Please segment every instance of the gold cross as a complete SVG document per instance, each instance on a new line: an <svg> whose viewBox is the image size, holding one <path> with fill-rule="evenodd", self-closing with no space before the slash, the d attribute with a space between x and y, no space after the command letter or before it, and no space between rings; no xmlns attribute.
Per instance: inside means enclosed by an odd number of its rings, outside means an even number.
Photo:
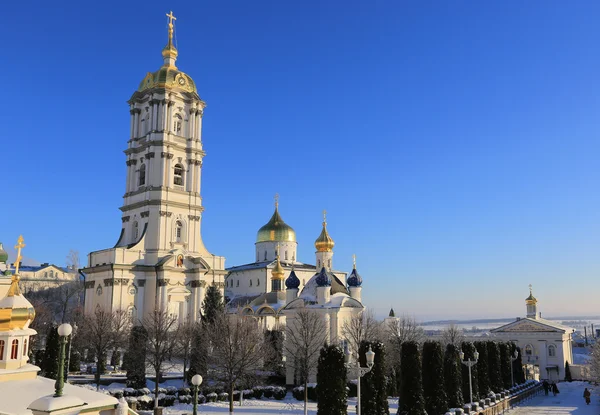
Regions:
<svg viewBox="0 0 600 415"><path fill-rule="evenodd" d="M532 291L532 284L529 284L530 294Z"/></svg>
<svg viewBox="0 0 600 415"><path fill-rule="evenodd" d="M15 265L15 274L18 274L19 270L20 263L22 259L21 253L22 247L23 249L26 245L22 242L24 242L24 239L21 234L18 239L18 240L17 246L16 244L14 248L17 249L17 255Z"/></svg>
<svg viewBox="0 0 600 415"><path fill-rule="evenodd" d="M177 19L175 17L173 14L171 10L170 13L165 15L168 17L169 17L169 24L171 28L173 25L173 21Z"/></svg>
<svg viewBox="0 0 600 415"><path fill-rule="evenodd" d="M353 259L353 267L356 268L356 255L354 254L352 255Z"/></svg>
<svg viewBox="0 0 600 415"><path fill-rule="evenodd" d="M279 200L279 195L280 194L276 193L274 198L275 200L275 205L276 209L278 208Z"/></svg>
<svg viewBox="0 0 600 415"><path fill-rule="evenodd" d="M323 210L323 222L326 222L326 217L327 211L325 210Z"/></svg>
<svg viewBox="0 0 600 415"><path fill-rule="evenodd" d="M277 259L279 259L280 255L280 245L278 242L277 247Z"/></svg>

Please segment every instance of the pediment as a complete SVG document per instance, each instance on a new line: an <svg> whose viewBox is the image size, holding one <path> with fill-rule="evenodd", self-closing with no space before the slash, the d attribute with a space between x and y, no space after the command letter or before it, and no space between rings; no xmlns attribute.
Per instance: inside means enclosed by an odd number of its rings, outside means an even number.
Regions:
<svg viewBox="0 0 600 415"><path fill-rule="evenodd" d="M564 333L565 330L555 326L530 319L521 319L516 321L492 330L491 331L492 333L517 332L523 333L524 332L551 332Z"/></svg>

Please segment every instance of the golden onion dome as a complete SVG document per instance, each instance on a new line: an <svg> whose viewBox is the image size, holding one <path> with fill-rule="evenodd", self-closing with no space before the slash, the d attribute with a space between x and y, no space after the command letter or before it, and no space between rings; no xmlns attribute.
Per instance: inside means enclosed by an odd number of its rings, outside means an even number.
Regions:
<svg viewBox="0 0 600 415"><path fill-rule="evenodd" d="M321 233L315 242L315 248L320 252L331 252L335 244L333 240L328 233L327 228L326 229L327 224L325 219L322 224L323 225Z"/></svg>
<svg viewBox="0 0 600 415"><path fill-rule="evenodd" d="M35 317L35 311L33 305L21 294L18 283L19 279L18 275L14 274L12 278L10 287L5 297L0 302L0 331L19 330L28 328Z"/></svg>
<svg viewBox="0 0 600 415"><path fill-rule="evenodd" d="M278 280L282 280L284 275L285 271L280 262L279 255L278 255L276 260L276 264L272 271L272 278Z"/></svg>
<svg viewBox="0 0 600 415"><path fill-rule="evenodd" d="M532 290L530 286L530 294L526 299L526 305L534 305L537 303L537 299L532 295Z"/></svg>
<svg viewBox="0 0 600 415"><path fill-rule="evenodd" d="M278 206L276 206L275 211L268 223L263 226L258 230L256 242L258 243L263 242L296 242L296 234L292 227L286 224L281 217L278 211Z"/></svg>

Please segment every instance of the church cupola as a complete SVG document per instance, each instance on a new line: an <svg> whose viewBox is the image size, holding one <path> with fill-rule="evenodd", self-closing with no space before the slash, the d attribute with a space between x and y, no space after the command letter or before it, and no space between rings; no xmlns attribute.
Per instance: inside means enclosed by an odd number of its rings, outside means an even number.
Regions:
<svg viewBox="0 0 600 415"><path fill-rule="evenodd" d="M316 269L320 269L324 267L329 271L332 271L332 264L333 248L335 244L333 240L327 231L326 212L327 211L323 211L323 217L322 228L321 232L319 236L315 242L316 254Z"/></svg>
<svg viewBox="0 0 600 415"><path fill-rule="evenodd" d="M351 297L361 302L362 281L362 277L358 274L356 267L356 257L357 256L353 255L353 269L347 280L347 284L349 288L350 294Z"/></svg>
<svg viewBox="0 0 600 415"><path fill-rule="evenodd" d="M170 67L176 69L175 62L177 58L178 52L173 43L173 39L174 29L173 21L176 20L171 10L171 12L166 16L169 17L168 41L167 45L163 48L162 53L164 64L163 66Z"/></svg>
<svg viewBox="0 0 600 415"><path fill-rule="evenodd" d="M293 228L284 222L279 212L279 195L275 194L275 210L270 220L258 230L255 246L256 248L256 262L272 262L276 257L276 251L279 247L280 256L280 260L285 263L295 263L297 248L296 234Z"/></svg>
<svg viewBox="0 0 600 415"><path fill-rule="evenodd" d="M539 315L537 311L537 300L532 294L532 287L530 283L529 287L530 291L530 295L526 298L527 316L527 318L538 319Z"/></svg>
<svg viewBox="0 0 600 415"><path fill-rule="evenodd" d="M298 297L299 288L300 284L300 281L295 272L292 265L291 273L285 281L286 291L286 302L289 303Z"/></svg>
<svg viewBox="0 0 600 415"><path fill-rule="evenodd" d="M277 292L282 290L282 284L284 277L285 271L280 262L279 253L277 253L276 264L272 271L272 291Z"/></svg>
<svg viewBox="0 0 600 415"><path fill-rule="evenodd" d="M331 292L331 288L332 280L325 267L322 267L320 272L316 275L315 281L317 285L317 303L322 305L329 302Z"/></svg>

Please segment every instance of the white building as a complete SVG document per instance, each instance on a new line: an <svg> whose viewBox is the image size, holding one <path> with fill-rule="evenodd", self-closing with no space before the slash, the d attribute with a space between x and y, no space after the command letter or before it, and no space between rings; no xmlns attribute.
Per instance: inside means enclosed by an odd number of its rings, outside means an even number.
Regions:
<svg viewBox="0 0 600 415"><path fill-rule="evenodd" d="M293 273L300 282L299 288L302 289L305 285L321 268L325 267L344 286L346 281L346 273L341 271L334 271L332 262L334 242L327 230L327 224L324 217L321 233L315 242L315 265L299 262L297 255L297 243L295 230L284 222L279 212L278 200L276 201L275 210L269 222L258 230L255 246L255 262L232 267L227 269L228 273L225 280L225 295L228 300L228 312L240 312L248 316L254 316L260 322L260 326L266 329L271 329L275 328L284 321L281 310L285 303L284 281Z"/></svg>
<svg viewBox="0 0 600 415"><path fill-rule="evenodd" d="M85 313L90 313L97 307L126 310L138 319L159 307L165 307L182 321L189 317L193 322L199 318L206 286L211 283L223 288L225 258L209 253L200 237L203 211L201 192L202 161L205 155L202 139L202 121L205 104L201 99L192 78L176 67L178 52L173 43L173 19L171 15L169 26L167 45L162 50L163 64L157 71L147 73L128 102L131 116L130 138L125 149L127 172L120 235L114 247L90 253L85 273Z"/></svg>
<svg viewBox="0 0 600 415"><path fill-rule="evenodd" d="M525 318L518 318L513 322L492 330L491 335L503 341L509 341L521 348L522 358L522 363L527 366L528 376L532 378L554 380L563 380L565 376L565 363L573 364L572 339L573 329L542 318L537 309L537 300L532 294L530 285L530 294L526 299L527 314Z"/></svg>

